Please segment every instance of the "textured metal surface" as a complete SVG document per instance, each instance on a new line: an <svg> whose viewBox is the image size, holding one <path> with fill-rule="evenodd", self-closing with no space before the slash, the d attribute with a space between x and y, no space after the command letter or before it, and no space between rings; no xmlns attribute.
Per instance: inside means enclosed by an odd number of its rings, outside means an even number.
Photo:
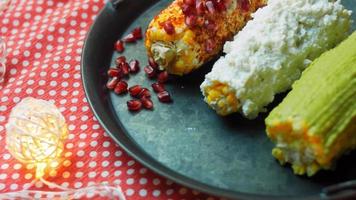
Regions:
<svg viewBox="0 0 356 200"><path fill-rule="evenodd" d="M110 134L128 151L145 164L162 174L179 182L201 190L207 191L220 195L254 199L258 197L241 194L244 193L262 195L282 195L299 196L317 195L323 187L344 181L356 179L356 158L355 153L344 157L340 162L336 170L332 172L322 172L312 178L294 176L290 168L280 166L271 155L272 144L265 135L263 120L266 114L253 121L244 119L238 115L226 117L219 117L203 102L199 87L206 73L211 69L211 63L206 64L202 69L188 76L172 80L167 87L174 99L174 103L167 105L160 104L154 96L155 111L142 111L136 115L127 111L126 101L130 99L129 95L122 97L109 93L102 87L105 83L105 70L115 61L116 53L111 57L114 41L124 35L137 26L146 28L150 20L171 1L163 0L146 10L147 3L139 5L132 3L126 8L119 9L116 13L109 5L102 13L88 38L84 53L83 64L83 77L88 97L99 120ZM128 59L139 59L142 69L147 62L143 40L135 44L128 44L124 53ZM147 80L142 72L130 78L129 85L139 84L149 87L152 82ZM356 2L352 0L343 0L346 6L356 11ZM284 95L280 95L271 107L275 106ZM135 8L137 12L128 11Z"/></svg>

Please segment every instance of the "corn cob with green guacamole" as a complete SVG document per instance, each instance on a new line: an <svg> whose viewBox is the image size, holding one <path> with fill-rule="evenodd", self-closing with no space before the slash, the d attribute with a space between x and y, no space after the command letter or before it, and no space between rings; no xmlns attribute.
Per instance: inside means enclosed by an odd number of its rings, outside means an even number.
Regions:
<svg viewBox="0 0 356 200"><path fill-rule="evenodd" d="M310 66L302 75L301 79L294 84L291 91L279 106L274 109L266 119L267 132L268 136L276 145L272 152L273 156L277 158L281 164L287 163L291 163L293 169L295 174L312 176L321 169L331 169L338 158L345 153L356 148L356 31L350 37L334 49L327 52L313 62Z"/></svg>

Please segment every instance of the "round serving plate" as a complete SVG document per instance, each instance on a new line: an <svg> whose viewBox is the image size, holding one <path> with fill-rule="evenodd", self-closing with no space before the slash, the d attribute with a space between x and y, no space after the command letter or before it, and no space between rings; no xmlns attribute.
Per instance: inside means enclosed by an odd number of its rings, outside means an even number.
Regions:
<svg viewBox="0 0 356 200"><path fill-rule="evenodd" d="M82 78L88 100L95 115L108 134L123 148L132 156L146 166L167 178L191 188L219 196L237 199L320 199L324 188L335 184L356 179L356 157L354 152L345 156L339 161L335 171L321 172L312 178L294 175L289 166L283 167L270 155L273 145L266 136L264 121L267 113L254 120L248 120L243 118L238 114L226 117L220 117L204 103L199 87L205 75L212 68L212 63L208 63L199 70L185 77L175 77L167 84L167 88L171 93L175 102L171 104L162 104L153 96L155 107L153 111L143 110L137 114L127 111L126 102L130 99L129 95L119 96L105 89L107 78L106 72L118 55L113 49L114 43L134 28L139 26L145 29L152 18L168 5L172 1L164 0L151 0L131 1L127 0L119 4L116 9L108 2L97 18L87 38L83 52L82 61ZM127 45L124 54L129 59L138 59L141 64L141 72L136 75L132 75L128 81L129 85L139 84L149 88L152 82L145 77L142 69L148 62L143 40L136 43ZM344 6L356 12L356 0L343 0ZM280 95L269 110L279 103L285 95Z"/></svg>

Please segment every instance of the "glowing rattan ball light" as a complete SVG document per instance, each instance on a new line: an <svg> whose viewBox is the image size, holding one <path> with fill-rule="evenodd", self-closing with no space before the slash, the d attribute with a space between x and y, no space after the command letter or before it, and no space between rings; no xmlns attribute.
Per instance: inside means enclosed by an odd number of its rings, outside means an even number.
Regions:
<svg viewBox="0 0 356 200"><path fill-rule="evenodd" d="M8 123L6 126L7 131L6 138L7 148L12 155L21 162L27 164L32 164L36 166L36 179L43 178L46 167L53 163L58 162L64 149L64 142L68 135L68 130L63 116L56 107L56 106L47 101L31 98L25 98L13 108L10 114Z"/></svg>
<svg viewBox="0 0 356 200"><path fill-rule="evenodd" d="M60 163L61 155L64 150L64 142L68 135L68 131L65 119L58 109L48 101L36 99L29 97L24 99L12 109L6 128L7 132L6 137L7 148L12 155L21 162L27 164L32 164L36 166L36 180L32 181L29 187L21 191L5 193L0 193L0 199L33 199L31 195L39 194L40 195L53 195L65 199L80 199L85 195L93 195L98 194L101 196L107 196L112 199L126 200L120 187L103 184L99 184L77 189L66 188L46 180L43 177L48 166L52 166L52 163ZM50 187L62 190L63 191L52 192L27 190L38 180Z"/></svg>

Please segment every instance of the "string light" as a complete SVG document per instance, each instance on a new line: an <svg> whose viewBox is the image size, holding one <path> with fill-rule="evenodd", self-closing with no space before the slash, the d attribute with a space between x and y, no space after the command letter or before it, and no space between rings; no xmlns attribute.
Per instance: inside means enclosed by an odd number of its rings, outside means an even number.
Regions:
<svg viewBox="0 0 356 200"><path fill-rule="evenodd" d="M93 185L78 189L69 189L48 181L43 178L45 176L47 167L53 166L53 163L60 164L61 156L64 150L64 143L68 135L68 129L64 117L54 104L47 101L29 97L24 99L13 108L10 114L8 122L6 125L6 142L8 151L18 160L23 163L36 166L36 172L35 179L28 187L21 191L0 194L0 199L17 199L30 198L34 195L47 195L53 198L57 196L67 199L79 199L85 195L93 195L98 194L102 196L106 196L112 199L126 200L120 187L116 187L102 184ZM55 192L49 191L43 191L27 190L38 180L51 188L63 190Z"/></svg>
<svg viewBox="0 0 356 200"><path fill-rule="evenodd" d="M14 107L10 114L8 123L6 127L7 132L6 137L7 148L12 155L22 163L35 165L36 169L36 179L39 179L43 177L45 173L45 169L52 163L59 163L61 155L64 149L64 142L68 135L68 130L63 116L57 108L52 104L46 101L32 98L24 98L18 105Z"/></svg>

